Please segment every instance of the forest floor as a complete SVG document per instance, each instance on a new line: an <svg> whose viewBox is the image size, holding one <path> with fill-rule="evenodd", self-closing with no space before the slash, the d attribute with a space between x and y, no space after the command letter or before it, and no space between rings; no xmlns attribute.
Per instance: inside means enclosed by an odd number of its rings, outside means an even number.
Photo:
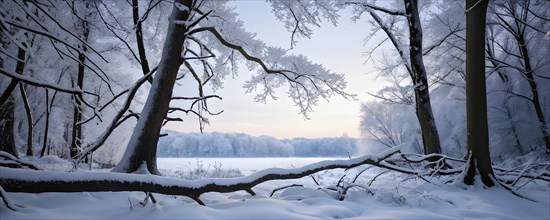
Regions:
<svg viewBox="0 0 550 220"><path fill-rule="evenodd" d="M366 189L357 187L349 191L343 201L336 199L337 193L328 189L337 184L345 173L344 181L349 183L362 168L346 171L339 169L324 171L314 175L317 185L310 176L294 180L279 180L266 182L253 188L257 195L253 196L245 192L223 193L207 193L199 197L207 206L201 206L188 197L153 194L158 203L149 202L142 204L146 195L142 192L44 193L37 194L23 193L7 193L9 200L19 205L17 212L0 205L0 219L195 219L377 219L452 219L461 218L528 219L550 219L550 184L533 181L521 189L521 193L535 202L521 198L500 187L485 188L481 185L467 186L460 184L429 183L414 177L390 172L380 176ZM255 170L223 169L224 166L231 167L230 160L225 159L223 164L205 165L199 159L193 168L170 167L173 162L163 166L159 159L159 166L164 175L179 178L195 179L203 177L234 177L251 174ZM66 171L70 169L71 162L50 156L40 159L33 159L34 163L46 170ZM377 168L372 168L361 174L356 183L366 187L374 177L384 171ZM270 198L273 189L298 183L304 187L293 187L278 191ZM233 163L241 163L247 158L236 158ZM91 172L105 172L109 170L97 168ZM81 168L81 172L90 172ZM289 164L293 158L288 158Z"/></svg>

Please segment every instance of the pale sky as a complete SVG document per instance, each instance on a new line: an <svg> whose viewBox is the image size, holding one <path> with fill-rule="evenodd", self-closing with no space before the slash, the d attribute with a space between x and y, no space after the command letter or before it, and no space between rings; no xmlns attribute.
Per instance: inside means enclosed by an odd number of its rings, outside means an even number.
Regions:
<svg viewBox="0 0 550 220"><path fill-rule="evenodd" d="M300 38L297 45L290 52L304 55L314 62L320 64L337 73L344 74L348 83L347 93L357 94L358 101L350 101L336 96L327 101L321 100L309 116L311 120L306 120L298 114L299 110L285 94L286 89L279 90L278 100L268 100L267 104L253 102L254 94L245 94L244 83L252 74L245 67L241 68L237 78L225 81L224 89L220 90L216 93L224 98L220 101L214 100L208 104L212 111L225 110L221 115L210 116L210 125L205 126L205 132L241 132L253 135L266 135L282 138L307 137L312 138L341 136L345 133L352 137L359 137L359 114L361 102L374 99L366 93L375 93L384 83L382 79L375 80L375 70L371 65L363 65L366 58L364 54L370 47L364 45L364 40L371 28L364 18L356 23L351 22L349 13L343 13L337 28L328 22L323 22L320 28L313 27L314 33L311 39ZM234 3L248 31L257 33L257 37L269 45L290 48L290 34L271 12L271 7L263 1L239 1ZM164 128L184 132L199 132L196 116L188 116L184 123L170 123Z"/></svg>

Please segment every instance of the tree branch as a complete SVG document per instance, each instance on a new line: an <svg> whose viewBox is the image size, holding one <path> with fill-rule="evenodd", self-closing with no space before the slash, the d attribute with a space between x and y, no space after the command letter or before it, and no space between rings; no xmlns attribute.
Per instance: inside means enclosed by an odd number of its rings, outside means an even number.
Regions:
<svg viewBox="0 0 550 220"><path fill-rule="evenodd" d="M46 82L39 81L30 77L22 75L5 70L2 68L0 68L0 73L9 77L25 83L31 85L39 87L43 87L51 89L58 91L75 95L86 93L92 94L91 93L82 91L78 88L69 88L63 87L53 84Z"/></svg>
<svg viewBox="0 0 550 220"><path fill-rule="evenodd" d="M158 67L154 67L150 72L146 74L142 77L129 89L129 93L125 102L122 109L120 109L116 116L113 119L109 125L101 135L93 142L89 144L85 147L83 149L79 154L75 156L75 166L81 161L89 154L100 148L107 139L118 125L118 122L123 116L126 111L130 106L132 101L140 86L156 71ZM150 191L145 191L148 192Z"/></svg>
<svg viewBox="0 0 550 220"><path fill-rule="evenodd" d="M364 2L345 2L345 4L350 5L355 5L369 8L370 9L371 9L383 12L387 14L393 15L404 16L409 16L403 11L396 11L392 10L382 7L371 4Z"/></svg>

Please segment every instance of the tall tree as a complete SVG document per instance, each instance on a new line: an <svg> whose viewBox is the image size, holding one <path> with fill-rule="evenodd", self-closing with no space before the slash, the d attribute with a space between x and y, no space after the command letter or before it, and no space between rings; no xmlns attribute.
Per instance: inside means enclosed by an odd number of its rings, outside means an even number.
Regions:
<svg viewBox="0 0 550 220"><path fill-rule="evenodd" d="M429 85L427 79L427 74L423 59L423 38L422 27L419 16L418 1L416 0L404 0L406 13L409 26L409 55L412 72L411 76L413 81L415 98L416 112L419 124L421 128L425 154L441 153L440 140L432 109L429 90Z"/></svg>
<svg viewBox="0 0 550 220"><path fill-rule="evenodd" d="M504 43L497 44L500 50L508 59L499 59L493 56L490 61L495 63L494 66L511 69L521 73L529 86L531 95L519 95L512 91L512 96L527 99L532 106L534 110L546 149L550 153L550 133L543 109L543 98L540 93L540 80L550 80L549 76L544 76L544 71L540 70L547 68L550 63L546 62L542 59L537 59L532 50L536 50L537 47L533 45L540 41L536 40L537 35L545 35L545 25L550 19L544 10L550 9L547 2L542 2L534 3L530 0L520 1L496 2L490 9L496 23L514 39L516 48L510 48L502 45L508 45Z"/></svg>
<svg viewBox="0 0 550 220"><path fill-rule="evenodd" d="M183 62L183 58L180 55L184 46L184 42L187 37L186 31L188 27L176 23L176 21L188 21L190 10L183 10L183 8L191 9L193 5L191 0L177 0L172 10L169 20L170 21L163 49L161 60L158 66L157 74L154 78L153 83L146 101L145 106L141 114L137 125L124 154L123 158L112 171L117 172L134 172L144 164L149 172L153 174L160 174L157 168L156 161L156 151L161 127L168 112L173 89L179 68Z"/></svg>
<svg viewBox="0 0 550 220"><path fill-rule="evenodd" d="M83 95L76 95L75 98L75 105L73 111L73 121L72 138L70 152L70 157L75 157L78 153L80 146L81 148L83 138L82 133L82 113L84 110L82 100L83 102ZM91 16L91 2L86 0L83 7L78 7L79 11L74 11L77 22L76 26L81 30L80 39L87 43L90 33L90 27L89 20ZM88 50L87 45L82 44L78 46L82 50L78 52L78 62L77 75L76 79L78 88L83 89L84 85L85 69L86 56L85 55ZM81 13L82 17L80 17L77 13Z"/></svg>
<svg viewBox="0 0 550 220"><path fill-rule="evenodd" d="M467 172L463 182L468 185L473 185L476 173L476 169L479 174L484 185L491 187L495 184L493 180L494 176L491 163L489 148L489 140L487 118L487 103L486 92L485 69L485 49L486 15L487 14L488 0L466 0L466 92L468 143L468 148L470 160Z"/></svg>
<svg viewBox="0 0 550 220"><path fill-rule="evenodd" d="M23 85L22 83L19 83L20 92L24 107L26 115L27 123L27 141L26 146L27 144L26 155L29 156L34 156L33 149L33 143L34 145L33 136L34 128L32 111L29 102L26 90Z"/></svg>
<svg viewBox="0 0 550 220"><path fill-rule="evenodd" d="M428 154L437 153L441 153L440 141L438 131L432 109L428 81L428 74L425 67L423 59L423 37L422 26L419 15L418 0L404 0L404 10L389 9L365 2L353 2L349 3L360 9L358 12L360 16L364 12L368 12L379 27L386 35L399 54L400 60L400 64L404 65L407 72L413 84L412 88L414 95L414 101L410 100L406 95L399 95L399 97L386 97L385 90L395 90L392 88L385 89L375 96L384 100L401 103L414 104L418 122L420 126L424 149L424 153ZM408 42L408 53L406 48L400 41L397 31L393 30L394 23L397 17L405 17L407 20L407 28L409 29ZM392 24L387 24L382 17L379 16L379 13L385 14L393 18L389 19ZM395 98L399 99L396 102Z"/></svg>

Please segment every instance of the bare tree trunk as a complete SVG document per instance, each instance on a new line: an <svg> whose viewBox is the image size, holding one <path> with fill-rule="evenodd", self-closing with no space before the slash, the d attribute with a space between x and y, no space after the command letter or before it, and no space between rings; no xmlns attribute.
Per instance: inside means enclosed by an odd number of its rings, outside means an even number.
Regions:
<svg viewBox="0 0 550 220"><path fill-rule="evenodd" d="M141 67L144 75L150 72L150 70L146 56L144 43L143 42L142 25L142 21L140 21L139 12L139 7L138 0L132 0L132 7L133 21L136 31L136 38ZM148 81L148 82L152 83L153 78L149 76Z"/></svg>
<svg viewBox="0 0 550 220"><path fill-rule="evenodd" d="M22 83L19 83L20 92L22 97L23 102L27 118L27 148L26 155L29 156L33 156L33 132L34 128L33 121L32 113L26 92L24 88Z"/></svg>
<svg viewBox="0 0 550 220"><path fill-rule="evenodd" d="M45 156L46 150L48 146L47 147L48 138L49 124L51 111L49 95L49 91L46 89L45 93L46 95L46 109L45 107L46 112L44 136L43 143L41 151L40 156L41 157Z"/></svg>
<svg viewBox="0 0 550 220"><path fill-rule="evenodd" d="M529 84L532 94L532 103L537 117L539 122L539 126L541 130L543 137L544 142L548 152L550 153L550 134L540 102L540 98L538 92L537 85L534 78L533 70L531 65L529 53L527 48L527 44L525 40L524 32L522 32L517 39L520 51L523 61L525 70L524 74Z"/></svg>
<svg viewBox="0 0 550 220"><path fill-rule="evenodd" d="M19 86L24 106L26 112L28 129L27 132L27 146L26 155L29 156L33 156L33 125L32 114L25 90L22 84L20 83L16 83L20 85ZM18 53L17 58L18 58L15 71L19 74L22 75L24 71L25 67L26 53L26 48L18 47ZM19 82L16 80L12 80L12 82ZM23 46L27 46L24 44L23 42Z"/></svg>
<svg viewBox="0 0 550 220"><path fill-rule="evenodd" d="M168 111L173 89L178 71L183 61L181 53L186 37L186 26L174 23L177 20L184 21L188 19L189 15L189 11L181 11L174 5L170 18L167 34L163 48L163 54L155 77L143 110L122 159L112 171L115 172L125 172L130 173L136 171L144 162L147 166L147 170L153 174L159 174L156 163L156 153L160 130L164 119ZM179 0L175 1L191 9L192 5L192 0Z"/></svg>
<svg viewBox="0 0 550 220"><path fill-rule="evenodd" d="M407 17L409 23L410 59L413 75L414 90L416 103L416 114L421 128L425 154L441 153L440 142L439 136L432 110L427 79L427 73L424 64L422 51L423 47L422 43L423 37L422 29L418 11L418 0L404 0Z"/></svg>
<svg viewBox="0 0 550 220"><path fill-rule="evenodd" d="M70 153L71 158L78 154L78 150L82 144L82 124L80 123L82 120L82 105L81 101L83 98L82 94L79 94L75 101L76 105L73 111L73 120L72 143ZM86 62L86 58L85 53L87 52L87 48L85 45L81 45L82 47L82 52L79 52L78 57L79 62L77 76L77 84L78 88L83 89L83 85L85 69L84 63ZM83 29L82 36L82 41L87 42L89 35L89 24L86 19L90 16L86 15L82 21L81 25ZM88 2L86 2L86 8L90 7Z"/></svg>
<svg viewBox="0 0 550 220"><path fill-rule="evenodd" d="M491 163L489 148L489 140L487 118L487 106L485 72L485 50L486 12L487 12L488 0L466 0L467 17L466 30L466 89L468 148L470 159L470 163L468 167L467 174L464 179L464 184L471 185L474 183L474 179L477 169L484 185L489 187L494 186L493 180L494 176Z"/></svg>
<svg viewBox="0 0 550 220"><path fill-rule="evenodd" d="M81 103L82 95L78 95L75 101L76 106L74 106L73 113L72 136L71 146L70 151L70 157L74 157L78 154L78 150L82 143L82 126L80 123L82 120L82 115L81 111L82 111ZM81 90L83 86L84 70L84 66L79 63L77 81L77 85ZM81 63L85 62L85 57L81 54L79 54L79 60Z"/></svg>

